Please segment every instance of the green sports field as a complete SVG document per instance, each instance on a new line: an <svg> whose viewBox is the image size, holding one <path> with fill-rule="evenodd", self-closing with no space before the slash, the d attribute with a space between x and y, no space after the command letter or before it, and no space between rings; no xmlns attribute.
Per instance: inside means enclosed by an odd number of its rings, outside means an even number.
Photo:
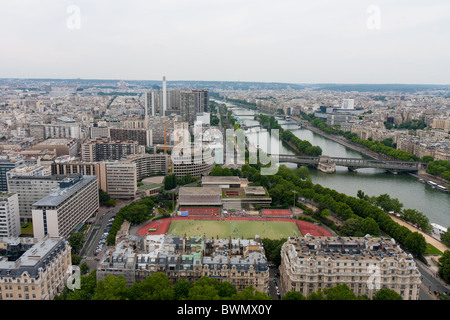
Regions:
<svg viewBox="0 0 450 320"><path fill-rule="evenodd" d="M180 220L178 221L172 221L167 233L177 236L182 236L185 234L189 236L200 236L204 234L208 238L216 237L223 238L227 238L230 236L233 238L239 238L243 237L245 239L254 238L255 234L262 238L266 238L275 239L286 238L290 236L302 236L295 223L290 222L270 221L236 221L232 220L228 221L185 220Z"/></svg>

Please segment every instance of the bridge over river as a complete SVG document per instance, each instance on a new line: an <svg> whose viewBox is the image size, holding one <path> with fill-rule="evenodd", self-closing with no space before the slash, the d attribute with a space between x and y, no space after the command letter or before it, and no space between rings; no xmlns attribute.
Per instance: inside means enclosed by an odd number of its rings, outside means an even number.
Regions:
<svg viewBox="0 0 450 320"><path fill-rule="evenodd" d="M355 170L359 168L372 168L383 169L393 173L404 172L415 172L426 169L427 163L421 162L400 161L394 160L379 160L355 158L332 157L326 156L311 157L283 154L278 155L278 162L285 162L307 165L311 165L317 167L322 171L329 172L334 172L333 167L338 166L342 166L346 167L350 170Z"/></svg>

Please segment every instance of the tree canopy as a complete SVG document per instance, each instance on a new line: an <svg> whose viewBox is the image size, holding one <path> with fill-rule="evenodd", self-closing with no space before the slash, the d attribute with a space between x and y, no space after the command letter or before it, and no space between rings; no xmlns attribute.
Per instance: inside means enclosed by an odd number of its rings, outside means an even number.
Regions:
<svg viewBox="0 0 450 320"><path fill-rule="evenodd" d="M81 288L72 291L65 288L61 294L55 297L55 300L265 300L270 299L268 295L255 290L253 287L249 286L238 292L235 286L226 281L220 282L216 279L208 277L203 277L191 284L191 283L184 279L178 280L175 284L171 284L170 279L162 272L153 273L146 277L144 281L135 283L128 287L123 276L107 275L105 279L96 281L96 270L89 275L81 277Z"/></svg>

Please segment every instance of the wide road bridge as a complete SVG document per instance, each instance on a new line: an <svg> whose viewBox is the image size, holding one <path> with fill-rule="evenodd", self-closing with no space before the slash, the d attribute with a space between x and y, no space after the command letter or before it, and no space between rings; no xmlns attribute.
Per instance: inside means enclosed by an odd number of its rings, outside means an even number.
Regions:
<svg viewBox="0 0 450 320"><path fill-rule="evenodd" d="M269 124L265 124L263 125L259 124L247 125L241 124L240 127L241 128L245 130L245 129L256 128L268 128L269 126ZM286 122L279 125L285 126L292 125L298 126L300 128L301 128L301 124L297 122L290 121Z"/></svg>
<svg viewBox="0 0 450 320"><path fill-rule="evenodd" d="M330 157L326 156L314 157L291 155L281 154L277 157L279 162L285 162L317 166L321 162L333 163L337 166L343 166L348 168L351 170L355 170L359 168L371 168L384 169L393 172L415 172L426 168L427 163L419 162L402 161L392 160L379 160L355 158Z"/></svg>

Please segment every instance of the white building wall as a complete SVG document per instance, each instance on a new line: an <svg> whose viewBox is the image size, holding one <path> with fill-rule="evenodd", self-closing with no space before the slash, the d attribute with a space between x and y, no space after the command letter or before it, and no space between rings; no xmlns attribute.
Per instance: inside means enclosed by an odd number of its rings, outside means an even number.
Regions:
<svg viewBox="0 0 450 320"><path fill-rule="evenodd" d="M42 238L46 236L45 232L44 221L44 210L40 209L32 209L33 229L33 236L37 238ZM45 209L46 213L47 229L47 234L51 236L59 236L58 225L58 219L57 210L51 210Z"/></svg>
<svg viewBox="0 0 450 320"><path fill-rule="evenodd" d="M7 237L17 237L21 234L20 223L18 196L17 194L12 194L0 200L0 236Z"/></svg>

